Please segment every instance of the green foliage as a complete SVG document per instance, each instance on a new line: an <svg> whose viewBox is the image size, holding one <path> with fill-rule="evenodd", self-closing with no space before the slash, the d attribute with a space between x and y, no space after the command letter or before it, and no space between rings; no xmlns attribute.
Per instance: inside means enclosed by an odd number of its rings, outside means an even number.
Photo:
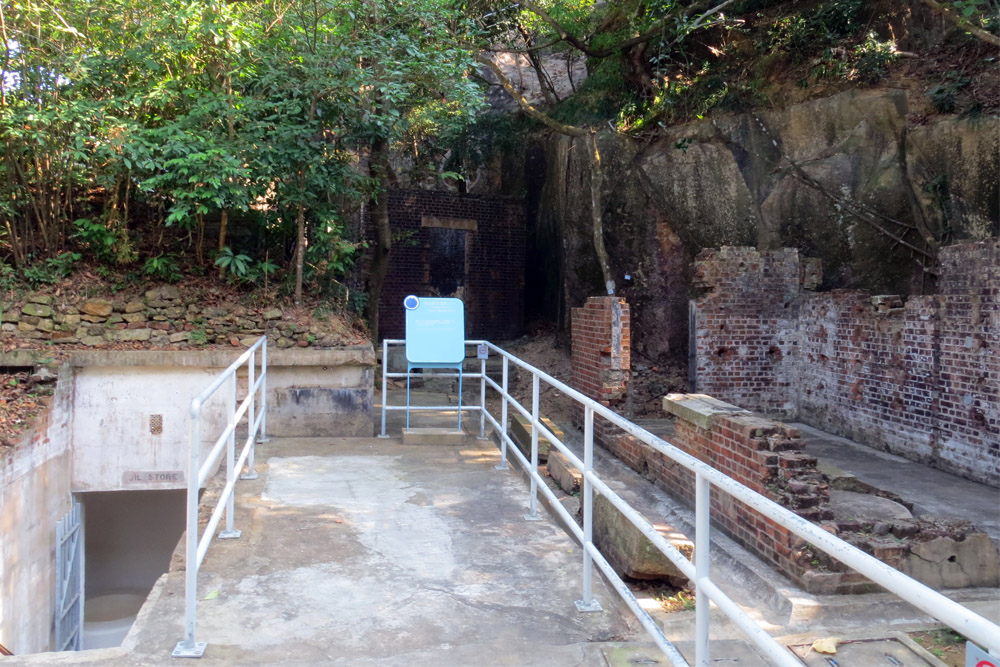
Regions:
<svg viewBox="0 0 1000 667"><path fill-rule="evenodd" d="M81 259L81 254L73 252L65 252L38 262L33 262L24 268L22 274L25 281L34 288L42 284L54 284L67 277L71 274L74 264Z"/></svg>
<svg viewBox="0 0 1000 667"><path fill-rule="evenodd" d="M154 278L171 282L176 282L182 278L177 258L171 254L162 254L147 259L143 266L143 273Z"/></svg>
<svg viewBox="0 0 1000 667"><path fill-rule="evenodd" d="M873 83L879 80L885 75L888 65L899 58L894 43L890 41L879 41L874 32L869 32L863 42L854 49L855 70L857 79L867 83Z"/></svg>
<svg viewBox="0 0 1000 667"><path fill-rule="evenodd" d="M252 266L252 259L247 255L240 253L234 253L230 247L226 246L219 253L215 261L215 265L220 267L224 272L234 279L241 280L246 279Z"/></svg>
<svg viewBox="0 0 1000 667"><path fill-rule="evenodd" d="M927 92L933 106L939 113L952 113L958 109L961 91L970 83L970 79L953 70L946 73L941 82L930 87Z"/></svg>

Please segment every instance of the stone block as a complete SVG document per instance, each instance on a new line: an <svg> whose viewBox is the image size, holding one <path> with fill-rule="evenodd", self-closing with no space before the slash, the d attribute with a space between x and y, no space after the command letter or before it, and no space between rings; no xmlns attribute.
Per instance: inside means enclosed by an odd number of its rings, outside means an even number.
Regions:
<svg viewBox="0 0 1000 667"><path fill-rule="evenodd" d="M582 485L583 476L581 471L573 466L565 455L557 450L549 452L547 464L548 472L552 478L564 492L571 494L579 492Z"/></svg>
<svg viewBox="0 0 1000 667"><path fill-rule="evenodd" d="M26 303L22 309L22 314L34 316L42 318L47 318L53 316L53 311L50 306L36 303Z"/></svg>
<svg viewBox="0 0 1000 667"><path fill-rule="evenodd" d="M124 321L129 323L146 322L146 315L142 312L138 312L135 311L131 312L127 312L121 317Z"/></svg>
<svg viewBox="0 0 1000 667"><path fill-rule="evenodd" d="M594 543L619 575L640 579L666 579L686 583L687 579L675 565L653 545L651 541L626 518L603 496L594 495ZM694 544L686 537L667 529L659 532L689 560L693 557Z"/></svg>
<svg viewBox="0 0 1000 667"><path fill-rule="evenodd" d="M278 308L274 308L265 311L261 316L266 320L271 320L280 319L283 315L282 310Z"/></svg>
<svg viewBox="0 0 1000 667"><path fill-rule="evenodd" d="M54 322L50 319L40 319L37 325L38 330L46 332L51 332L54 327Z"/></svg>
<svg viewBox="0 0 1000 667"><path fill-rule="evenodd" d="M531 452L532 426L528 419L519 414L512 415L508 432L522 453L530 460ZM538 452L538 462L547 462L552 445L547 438L539 433ZM559 441L564 441L565 436L562 430L546 417L540 420Z"/></svg>
<svg viewBox="0 0 1000 667"><path fill-rule="evenodd" d="M152 301L159 301L163 300L172 301L180 298L180 293L178 287L171 285L164 285L147 291L145 294L146 299Z"/></svg>
<svg viewBox="0 0 1000 667"><path fill-rule="evenodd" d="M53 297L49 295L33 294L28 297L28 303L39 304L49 306L53 303Z"/></svg>
<svg viewBox="0 0 1000 667"><path fill-rule="evenodd" d="M110 341L123 342L149 341L152 331L148 327L141 329L127 329L108 332L106 336Z"/></svg>
<svg viewBox="0 0 1000 667"><path fill-rule="evenodd" d="M80 307L80 310L86 315L105 318L111 315L113 311L113 307L111 302L107 300L97 299L85 301Z"/></svg>
<svg viewBox="0 0 1000 667"><path fill-rule="evenodd" d="M126 303L124 307L124 312L127 314L132 314L144 311L146 306L143 301L139 300L131 300Z"/></svg>

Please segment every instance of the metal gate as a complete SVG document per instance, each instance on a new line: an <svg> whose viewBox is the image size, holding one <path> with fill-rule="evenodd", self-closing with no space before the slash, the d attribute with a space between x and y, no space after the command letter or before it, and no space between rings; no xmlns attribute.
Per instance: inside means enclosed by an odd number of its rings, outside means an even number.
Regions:
<svg viewBox="0 0 1000 667"><path fill-rule="evenodd" d="M84 617L84 562L82 514L82 505L75 500L71 511L60 520L56 529L56 582L55 627L56 644L55 651L77 651L82 649L82 636Z"/></svg>

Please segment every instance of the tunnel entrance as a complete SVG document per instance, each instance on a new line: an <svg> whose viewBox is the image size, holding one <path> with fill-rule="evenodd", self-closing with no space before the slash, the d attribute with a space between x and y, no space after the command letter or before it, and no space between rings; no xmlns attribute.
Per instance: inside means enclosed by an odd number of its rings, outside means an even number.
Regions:
<svg viewBox="0 0 1000 667"><path fill-rule="evenodd" d="M140 609L158 578L167 571L172 554L184 530L186 490L145 490L94 492L77 494L84 508L85 591L83 650L119 646L131 627Z"/></svg>

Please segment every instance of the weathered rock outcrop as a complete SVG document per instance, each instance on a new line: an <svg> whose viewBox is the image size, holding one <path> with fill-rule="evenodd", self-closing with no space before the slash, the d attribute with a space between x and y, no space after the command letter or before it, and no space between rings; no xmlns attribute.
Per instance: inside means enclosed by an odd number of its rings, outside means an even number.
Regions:
<svg viewBox="0 0 1000 667"><path fill-rule="evenodd" d="M823 260L825 287L858 287L882 293L906 294L933 291L933 276L920 270L921 254L891 237L902 237L922 251L934 244L964 239L981 239L1000 233L1000 187L998 181L1000 118L925 117L925 105L896 90L852 91L775 110L709 119L667 129L650 141L605 133L599 137L604 167L604 231L619 293L627 297L637 323L636 350L653 358L677 356L686 350L690 260L701 248L725 245L753 245L765 250L789 245ZM528 284L539 288L529 299L540 313L561 318L588 296L604 292L591 238L589 159L585 143L554 135L541 139L525 153L525 187L537 251L528 257ZM875 213L864 220L850 213L856 205Z"/></svg>

